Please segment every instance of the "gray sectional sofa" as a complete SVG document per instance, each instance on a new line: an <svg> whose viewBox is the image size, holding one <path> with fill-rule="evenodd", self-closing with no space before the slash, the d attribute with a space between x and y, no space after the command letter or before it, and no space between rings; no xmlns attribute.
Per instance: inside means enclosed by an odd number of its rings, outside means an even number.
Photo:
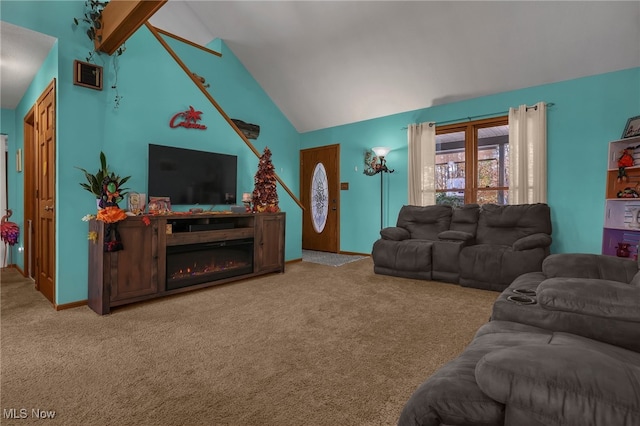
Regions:
<svg viewBox="0 0 640 426"><path fill-rule="evenodd" d="M472 287L502 291L517 277L522 274L541 270L542 261L549 255L552 229L549 206L543 203L519 205L469 204L457 208L445 205L419 206L404 205L400 210L396 226L380 230L381 238L374 243L372 253L375 273L410 278L450 282Z"/></svg>
<svg viewBox="0 0 640 426"><path fill-rule="evenodd" d="M419 386L405 405L398 422L399 426L490 425L529 426L571 425L580 426L640 426L640 273L636 262L628 259L590 254L554 254L545 259L541 271L522 275L501 293L494 305L491 320L479 329L473 340L461 355L444 366Z"/></svg>

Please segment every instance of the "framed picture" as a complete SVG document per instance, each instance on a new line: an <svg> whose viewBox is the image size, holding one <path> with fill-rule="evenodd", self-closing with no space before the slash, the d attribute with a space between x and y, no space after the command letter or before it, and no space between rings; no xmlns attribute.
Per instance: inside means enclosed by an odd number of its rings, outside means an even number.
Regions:
<svg viewBox="0 0 640 426"><path fill-rule="evenodd" d="M171 203L169 197L151 197L150 195L148 204L149 214L167 214L171 212Z"/></svg>
<svg viewBox="0 0 640 426"><path fill-rule="evenodd" d="M74 60L74 77L73 84L97 90L102 90L103 86L103 67L91 63Z"/></svg>
<svg viewBox="0 0 640 426"><path fill-rule="evenodd" d="M129 212L130 212L136 215L139 215L144 213L146 205L146 194L134 192L130 192L128 195L128 202L127 204Z"/></svg>
<svg viewBox="0 0 640 426"><path fill-rule="evenodd" d="M622 136L623 139L638 136L640 136L640 115L628 119L628 120L623 133Z"/></svg>

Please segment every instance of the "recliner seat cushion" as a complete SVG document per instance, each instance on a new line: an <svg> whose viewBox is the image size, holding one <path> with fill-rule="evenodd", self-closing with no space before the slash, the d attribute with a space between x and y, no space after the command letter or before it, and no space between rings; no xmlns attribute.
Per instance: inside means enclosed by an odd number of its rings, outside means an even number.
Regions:
<svg viewBox="0 0 640 426"><path fill-rule="evenodd" d="M516 323L490 322L480 328L472 341L458 357L443 366L417 388L403 408L398 424L400 426L482 425L487 426L504 424L504 405L495 401L482 392L476 382L475 369L479 360L487 354L498 349L527 344L543 344L551 340L552 332Z"/></svg>
<svg viewBox="0 0 640 426"><path fill-rule="evenodd" d="M640 424L640 354L600 342L565 333L555 333L548 343L519 345L493 351L484 356L476 366L475 375L478 386L489 397L509 407L515 407L518 411L527 413L534 424L575 426L596 425L634 426Z"/></svg>
<svg viewBox="0 0 640 426"><path fill-rule="evenodd" d="M424 240L411 239L400 241L396 241L380 239L374 243L373 258L375 266L406 271L431 271L431 267L432 257L431 252L433 242Z"/></svg>
<svg viewBox="0 0 640 426"><path fill-rule="evenodd" d="M540 270L542 262L546 255L545 250L541 248L521 251L514 251L511 246L484 244L478 244L465 247L460 252L460 284L464 286L479 287L501 292L520 275L526 273Z"/></svg>

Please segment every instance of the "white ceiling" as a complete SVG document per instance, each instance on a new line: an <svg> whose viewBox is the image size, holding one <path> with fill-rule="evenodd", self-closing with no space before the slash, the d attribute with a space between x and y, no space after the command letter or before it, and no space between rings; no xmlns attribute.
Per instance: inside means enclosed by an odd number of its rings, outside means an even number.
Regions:
<svg viewBox="0 0 640 426"><path fill-rule="evenodd" d="M56 40L55 38L2 21L0 21L0 87L1 109L15 109L49 52Z"/></svg>
<svg viewBox="0 0 640 426"><path fill-rule="evenodd" d="M417 1L198 1L170 0L150 20L153 25L205 46L214 38L222 38L298 131L304 132L500 92L640 66L640 2L520 1L503 2ZM4 107L5 79L2 75L2 98ZM3 31L2 52L4 62L5 36Z"/></svg>

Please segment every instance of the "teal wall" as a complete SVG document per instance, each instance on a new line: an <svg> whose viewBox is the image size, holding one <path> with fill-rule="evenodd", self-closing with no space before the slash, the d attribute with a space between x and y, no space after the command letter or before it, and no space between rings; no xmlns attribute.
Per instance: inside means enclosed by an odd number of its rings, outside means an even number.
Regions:
<svg viewBox="0 0 640 426"><path fill-rule="evenodd" d="M341 251L368 253L378 236L380 178L362 175L363 152L373 146L382 145L392 147L387 164L397 172L384 176L385 226L393 225L400 207L407 201L407 124L428 121L445 121L506 110L510 107L542 101L556 103L548 112L549 197L554 228L553 252L600 252L607 146L608 141L619 138L628 117L640 114L640 68L530 88L402 113L376 119L300 134L293 127L223 42L217 39L208 46L223 53L222 59L171 40L167 40L193 71L206 78L210 92L228 116L261 125L260 137L253 142L259 153L268 145L277 172L294 194L299 194L299 149L337 143L341 145L341 182L349 182L349 190L341 191ZM105 70L104 91L96 91L71 84L73 59L84 59L91 45L83 31L71 25L72 18L83 14L84 0L72 1L0 2L2 20L56 37L58 41L15 113L3 110L1 131L9 134L11 151L22 147L22 119L51 78L57 78L57 227L56 302L62 305L87 298L87 225L80 220L85 214L95 212L95 200L77 184L84 178L75 166L93 169L97 168L99 151L104 151L112 168L119 174L132 176L128 186L133 190L147 193L147 144L154 143L239 155L238 193L251 191L258 160L146 28L142 26L127 43L127 50L119 59L118 88L123 97L119 109L114 109L115 92L109 88L114 82L113 58L101 56L96 60ZM280 207L287 213L286 260L301 258L301 212L291 197L279 186ZM190 106L202 111L202 122L209 128L205 131L168 127L170 117ZM22 176L9 169L10 203L14 210L14 219L22 226ZM24 267L24 259L13 253L19 267Z"/></svg>
<svg viewBox="0 0 640 426"><path fill-rule="evenodd" d="M2 108L0 111L0 133L10 135L15 135L15 110Z"/></svg>
<svg viewBox="0 0 640 426"><path fill-rule="evenodd" d="M122 176L132 175L127 186L136 191L147 193L147 144L154 143L238 155L238 196L253 189L253 179L259 160L207 100L146 27L140 28L126 43L127 51L118 58L118 89L123 98L118 109L114 108L115 91L110 88L115 80L113 57L99 56L96 62L104 67L104 91L97 91L72 84L73 59L85 59L91 43L82 30L72 25L73 17L82 16L85 1L4 2L0 4L2 20L56 37L58 41L52 62L57 78L57 104L58 110L56 163L57 170L56 303L63 304L87 299L87 224L80 220L84 215L95 212L95 199L78 185L84 178L75 165L92 170L97 169L99 152L104 151L112 169ZM206 77L211 86L210 93L230 117L261 125L261 134L254 144L260 153L267 145L271 150L273 163L280 177L297 194L299 170L298 151L300 136L222 41L214 41L211 46L222 51L222 58L217 57L172 41L172 45L195 72ZM289 260L301 258L301 210L280 185L278 191L281 209L287 213L286 249L285 258ZM206 131L169 127L169 120L176 113L186 110L190 105L203 112L201 122L208 127ZM13 205L20 205L18 222L22 228L22 179L10 176L11 185L18 187L9 201ZM23 107L18 107L13 122L20 123L26 112ZM21 126L14 125L15 141L22 147ZM35 99L26 95L21 104L32 106ZM49 74L49 64L45 64L41 73ZM24 259L15 259L19 267L24 267Z"/></svg>
<svg viewBox="0 0 640 426"><path fill-rule="evenodd" d="M341 251L369 253L373 243L379 237L380 215L380 178L367 176L362 173L364 151L375 146L387 146L393 149L387 157L389 167L396 170L394 174L384 175L384 226L394 226L400 207L407 203L407 141L406 128L408 124L430 121L441 122L506 111L509 107L524 104L531 105L539 101L556 104L548 109L548 202L552 210L553 234L552 252L601 252L608 141L619 139L628 118L640 114L640 67L626 70L534 87L432 107L306 133L302 135L301 149L337 143L341 145L340 181L349 183L349 190L341 191Z"/></svg>

